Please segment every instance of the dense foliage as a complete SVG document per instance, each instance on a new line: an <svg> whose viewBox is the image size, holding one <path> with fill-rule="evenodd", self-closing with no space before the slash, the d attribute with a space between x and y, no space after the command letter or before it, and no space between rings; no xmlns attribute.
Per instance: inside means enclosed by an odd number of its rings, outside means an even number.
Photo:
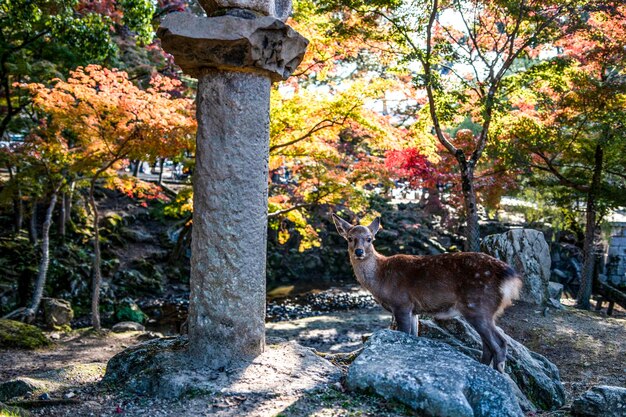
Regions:
<svg viewBox="0 0 626 417"><path fill-rule="evenodd" d="M477 250L480 237L479 216L497 217L501 196L514 195L541 203L529 218L584 231L584 284L578 301L588 306L595 236L607 212L625 206L626 54L626 9L619 2L543 1L418 1L298 0L289 23L311 41L305 60L291 79L273 86L271 100L269 204L270 279L292 274L280 264L287 253L318 268L333 269L320 258L333 255L320 245L336 237L327 228L327 216L334 211L352 219L370 218L386 210L394 192L416 191L420 215L400 217L398 229L413 239L413 244L391 234L387 238L390 250L426 251L457 250L462 239L466 250ZM8 246L37 254L37 261L19 267L19 303L31 317L44 291L48 266L57 271L60 249L48 246L51 239L77 257L94 259L82 279L92 279L93 320L97 328L101 283L123 275L109 268L110 253L101 254L100 244L108 239L98 200L103 186L115 189L147 206L157 200L154 216L174 223L172 259L185 259L190 239L193 194L190 187L171 192L136 178L141 160L160 165L161 174L166 160L182 165L188 186L192 180L195 124L193 102L195 81L181 73L153 35L159 18L167 13L198 8L191 2L179 0L36 1L0 0L0 162L2 169L0 199L1 234ZM404 225L412 221L429 223L422 229L444 238L446 246ZM12 268L3 257L1 268Z"/></svg>

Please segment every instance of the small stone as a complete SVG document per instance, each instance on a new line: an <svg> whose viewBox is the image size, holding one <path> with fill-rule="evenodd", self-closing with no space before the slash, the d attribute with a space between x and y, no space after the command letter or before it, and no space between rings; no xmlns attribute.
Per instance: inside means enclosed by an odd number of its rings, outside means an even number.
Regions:
<svg viewBox="0 0 626 417"><path fill-rule="evenodd" d="M157 339L165 337L162 333L158 332L147 331L137 336L137 340L142 341Z"/></svg>
<svg viewBox="0 0 626 417"><path fill-rule="evenodd" d="M47 392L40 395L39 395L38 399L40 400L47 401L51 399L50 395Z"/></svg>
<svg viewBox="0 0 626 417"><path fill-rule="evenodd" d="M76 396L77 395L73 392L71 391L63 395L63 398L68 399L70 399Z"/></svg>
<svg viewBox="0 0 626 417"><path fill-rule="evenodd" d="M121 322L116 324L112 327L112 331L116 333L119 333L133 331L145 331L145 327L142 325L138 323L130 321L124 321L126 322Z"/></svg>

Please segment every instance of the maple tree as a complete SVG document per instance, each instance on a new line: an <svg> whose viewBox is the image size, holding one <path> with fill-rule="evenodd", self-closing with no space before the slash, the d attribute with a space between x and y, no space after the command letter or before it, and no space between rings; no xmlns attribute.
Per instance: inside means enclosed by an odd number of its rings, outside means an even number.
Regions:
<svg viewBox="0 0 626 417"><path fill-rule="evenodd" d="M556 44L560 49L559 55L536 68L534 73L519 80L520 84L533 88L522 90L512 98L513 109L505 120L503 131L516 149L518 160L545 176L548 185L565 188L570 205L577 206L580 198L584 198L585 218L584 258L577 304L583 308L589 308L595 258L595 238L602 215L609 208L625 205L626 175L623 157L626 146L626 80L624 70L626 55L623 46L626 42L626 8L622 5L608 5L604 9L590 13L581 29L567 34Z"/></svg>
<svg viewBox="0 0 626 417"><path fill-rule="evenodd" d="M67 81L57 79L51 88L41 84L22 85L32 93L34 106L49 115L51 128L71 138L70 153L77 154L75 168L82 177L89 181L89 200L93 217L94 243L94 274L92 289L92 320L94 328L100 329L99 302L101 279L101 258L99 236L99 213L94 197L95 184L104 176L114 175L127 158L137 158L149 155L168 156L193 147L191 137L196 127L191 100L184 98L173 98L172 94L180 85L180 81L160 76L153 77L150 88L143 90L132 83L125 72L103 68L94 64L71 72Z"/></svg>
<svg viewBox="0 0 626 417"><path fill-rule="evenodd" d="M575 18L580 11L580 4L574 1L558 2L533 1L511 2L506 1L442 2L436 0L405 3L393 1L366 2L359 0L323 0L318 2L324 12L332 10L349 22L357 15L365 25L338 24L336 31L338 35L346 33L357 34L365 39L387 39L392 45L387 48L396 53L398 62L413 79L414 84L425 91L426 103L416 116L428 117L428 129L421 129L420 134L434 137L455 160L460 179L460 189L463 197L466 225L466 250L479 251L477 196L475 179L478 166L488 146L494 139L491 125L494 118L506 105L510 85L506 79L518 72L528 70L524 65L517 65L522 59L536 56L538 47L548 43L563 34L558 30L564 19L569 19L569 29L576 26ZM469 117L477 129L472 141L460 142L450 134Z"/></svg>

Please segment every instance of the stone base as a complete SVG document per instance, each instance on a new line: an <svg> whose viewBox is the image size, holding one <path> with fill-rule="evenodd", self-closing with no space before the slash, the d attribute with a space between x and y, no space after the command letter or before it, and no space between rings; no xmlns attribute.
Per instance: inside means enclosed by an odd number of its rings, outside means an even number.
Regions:
<svg viewBox="0 0 626 417"><path fill-rule="evenodd" d="M118 354L109 361L103 383L117 386L137 394L144 394L174 399L205 394L219 394L225 396L266 397L269 393L273 396L290 395L316 390L339 381L341 374L339 369L326 360L316 355L311 349L303 347L293 342L276 342L267 345L264 353L248 363L236 363L226 368L214 369L203 369L190 362L186 351L188 342L185 337L154 340L132 347Z"/></svg>

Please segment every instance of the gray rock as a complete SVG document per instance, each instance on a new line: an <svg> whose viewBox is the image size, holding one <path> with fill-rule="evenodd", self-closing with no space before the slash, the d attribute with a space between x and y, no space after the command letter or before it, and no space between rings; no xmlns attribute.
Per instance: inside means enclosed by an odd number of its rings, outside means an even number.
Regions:
<svg viewBox="0 0 626 417"><path fill-rule="evenodd" d="M19 377L14 379L0 383L0 401L6 401L16 397L21 397L26 395L29 393L38 392L47 388L46 385L35 379L24 377Z"/></svg>
<svg viewBox="0 0 626 417"><path fill-rule="evenodd" d="M112 331L116 333L119 333L131 331L145 331L145 327L141 324L135 322L129 321L124 321L126 322L121 322L116 324L112 327Z"/></svg>
<svg viewBox="0 0 626 417"><path fill-rule="evenodd" d="M363 351L349 367L346 383L349 389L376 393L388 399L395 399L409 406L415 410L431 416L452 416L456 417L473 416L524 416L517 402L512 387L503 375L461 353L445 343L426 338L417 338L397 331L384 330L374 334L367 342Z"/></svg>
<svg viewBox="0 0 626 417"><path fill-rule="evenodd" d="M189 13L171 13L164 18L157 32L164 49L174 55L176 63L188 74L198 78L207 73L206 69L262 73L276 81L287 79L302 61L309 41L280 20L269 16L250 19L227 15L207 18Z"/></svg>
<svg viewBox="0 0 626 417"><path fill-rule="evenodd" d="M42 298L42 303L45 323L50 328L54 328L69 325L74 316L74 313L70 303L66 300L53 298Z"/></svg>
<svg viewBox="0 0 626 417"><path fill-rule="evenodd" d="M240 9L251 10L267 16L271 16L284 21L289 17L292 9L292 0L205 0L199 0L199 2L209 16L222 9Z"/></svg>
<svg viewBox="0 0 626 417"><path fill-rule="evenodd" d="M133 242L141 243L145 243L154 242L155 240L154 236L144 231L125 227L120 230L122 236L128 239Z"/></svg>
<svg viewBox="0 0 626 417"><path fill-rule="evenodd" d="M561 407L565 401L565 393L557 367L541 355L531 351L499 329L507 341L508 345L506 372L524 395L517 395L521 406L527 411L532 411L533 406L542 409L553 409ZM463 318L456 318L449 320L420 320L419 335L443 341L477 360L480 360L482 343L480 337L472 327Z"/></svg>
<svg viewBox="0 0 626 417"><path fill-rule="evenodd" d="M564 287L563 284L562 284L550 281L548 285L549 294L550 298L554 299L558 301L561 299Z"/></svg>
<svg viewBox="0 0 626 417"><path fill-rule="evenodd" d="M162 338L165 336L161 333L159 332L155 332L149 331L144 333L143 333L137 337L137 340L142 341L144 341Z"/></svg>
<svg viewBox="0 0 626 417"><path fill-rule="evenodd" d="M341 371L326 360L316 355L311 349L300 346L293 342L270 344L262 354L249 361L233 362L226 368L211 369L200 366L188 354L188 340L184 337L152 340L127 349L113 357L108 363L103 382L121 387L136 394L148 394L171 398L179 398L190 393L214 393L218 392L222 395L244 395L253 397L262 393L270 393L274 396L285 394L293 395L318 389L338 382L341 376ZM239 410L233 410L233 416L241 415Z"/></svg>
<svg viewBox="0 0 626 417"><path fill-rule="evenodd" d="M592 388L574 401L571 408L572 414L576 416L595 417L622 417L626 416L626 388L622 387L608 386L597 386Z"/></svg>
<svg viewBox="0 0 626 417"><path fill-rule="evenodd" d="M481 243L481 251L509 263L522 277L525 282L520 295L520 300L531 304L544 305L549 297L548 286L551 262L549 247L542 232L529 229L514 229L505 233L486 236Z"/></svg>

